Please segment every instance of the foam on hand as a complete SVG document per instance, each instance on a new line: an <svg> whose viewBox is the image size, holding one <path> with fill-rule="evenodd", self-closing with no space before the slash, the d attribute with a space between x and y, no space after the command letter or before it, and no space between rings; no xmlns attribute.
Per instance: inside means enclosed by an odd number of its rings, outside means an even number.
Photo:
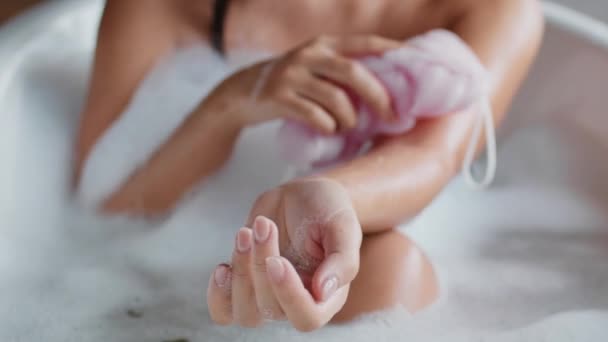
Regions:
<svg viewBox="0 0 608 342"><path fill-rule="evenodd" d="M359 59L383 84L391 97L393 109L398 116L396 122L384 122L356 96L351 96L359 114L357 126L348 132L334 135L324 135L303 124L292 121L286 121L280 130L278 137L284 159L300 171L324 166L351 159L360 153L367 142L379 135L393 135L404 134L415 126L418 119L442 116L476 107L480 115L473 134L465 163L465 180L475 186L487 186L491 182L495 169L495 150L494 127L491 110L488 104L488 90L486 70L469 46L455 34L447 30L437 29L408 40L403 47L389 51L380 56L370 56ZM481 129L480 123L484 120L488 147L488 164L485 177L480 183L470 175L470 167L473 161Z"/></svg>

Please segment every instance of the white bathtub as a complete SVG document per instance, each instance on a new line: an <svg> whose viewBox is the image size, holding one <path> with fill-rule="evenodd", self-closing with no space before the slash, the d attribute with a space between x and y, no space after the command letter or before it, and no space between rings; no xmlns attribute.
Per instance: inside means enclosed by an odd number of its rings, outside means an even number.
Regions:
<svg viewBox="0 0 608 342"><path fill-rule="evenodd" d="M344 327L332 327L310 335L298 335L283 326L254 331L211 327L203 299L205 280L213 264L225 256L231 236L248 201L259 190L252 186L239 204L228 208L222 201L240 184L235 165L211 187L212 197L203 197L161 228L118 226L94 219L81 217L66 206L71 142L83 95L100 3L91 1L60 1L44 6L0 30L0 198L0 341L159 341L187 336L192 341L328 340L333 341L434 340L548 341L599 341L608 339L608 129L607 91L608 79L608 27L556 5L546 5L548 27L542 52L500 132L499 169L496 184L486 192L470 192L458 178L416 221L404 229L426 249L436 265L443 282L444 297L434 306L413 318L402 312L384 313ZM135 307L145 312L142 319L130 319L124 311ZM210 239L205 232L218 226Z"/></svg>

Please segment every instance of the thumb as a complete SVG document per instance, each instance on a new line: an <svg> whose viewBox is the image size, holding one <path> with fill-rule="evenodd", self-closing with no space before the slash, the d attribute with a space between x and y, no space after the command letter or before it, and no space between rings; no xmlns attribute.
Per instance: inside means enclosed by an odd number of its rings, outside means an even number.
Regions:
<svg viewBox="0 0 608 342"><path fill-rule="evenodd" d="M316 300L323 302L328 300L339 289L351 283L356 276L359 270L360 249L362 237L361 229L354 213L348 213L332 220L328 226L324 229L322 242L325 253L324 259L313 276L312 283L312 292Z"/></svg>
<svg viewBox="0 0 608 342"><path fill-rule="evenodd" d="M313 278L313 294L316 300L320 302L324 302L328 300L341 288L351 283L357 274L359 269L359 257L342 253L333 253L326 258L317 270Z"/></svg>

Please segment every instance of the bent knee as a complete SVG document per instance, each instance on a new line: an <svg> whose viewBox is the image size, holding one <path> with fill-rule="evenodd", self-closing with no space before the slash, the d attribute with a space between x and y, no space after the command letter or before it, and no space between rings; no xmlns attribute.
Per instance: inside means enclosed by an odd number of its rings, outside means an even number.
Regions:
<svg viewBox="0 0 608 342"><path fill-rule="evenodd" d="M383 233L366 236L361 247L361 267L356 279L352 283L348 300L342 311L335 317L338 322L348 320L365 313L393 308L401 305L410 312L416 312L426 307L436 299L438 292L438 285L434 270L429 260L419 247L411 240L397 231L389 231Z"/></svg>

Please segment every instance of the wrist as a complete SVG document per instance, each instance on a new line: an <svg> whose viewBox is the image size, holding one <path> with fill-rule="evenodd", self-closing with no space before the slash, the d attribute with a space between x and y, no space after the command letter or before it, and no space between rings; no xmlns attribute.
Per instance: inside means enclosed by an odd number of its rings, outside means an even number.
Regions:
<svg viewBox="0 0 608 342"><path fill-rule="evenodd" d="M202 102L197 110L197 113L201 120L207 125L220 129L229 134L240 133L241 130L247 126L246 122L242 119L238 109L240 106L240 100L235 96L225 91L227 87L223 84L221 84Z"/></svg>
<svg viewBox="0 0 608 342"><path fill-rule="evenodd" d="M268 63L264 62L239 70L219 84L213 92L208 97L203 104L211 112L221 115L227 124L240 130L249 126L259 123L254 112L256 108L255 90L259 80L260 69Z"/></svg>
<svg viewBox="0 0 608 342"><path fill-rule="evenodd" d="M298 189L300 190L305 189L311 191L319 190L325 193L328 191L333 194L338 194L352 206L356 212L355 204L351 196L349 189L342 183L335 179L322 175L313 175L315 176L310 176L294 179L282 185L280 189L284 191L289 191L292 189Z"/></svg>

